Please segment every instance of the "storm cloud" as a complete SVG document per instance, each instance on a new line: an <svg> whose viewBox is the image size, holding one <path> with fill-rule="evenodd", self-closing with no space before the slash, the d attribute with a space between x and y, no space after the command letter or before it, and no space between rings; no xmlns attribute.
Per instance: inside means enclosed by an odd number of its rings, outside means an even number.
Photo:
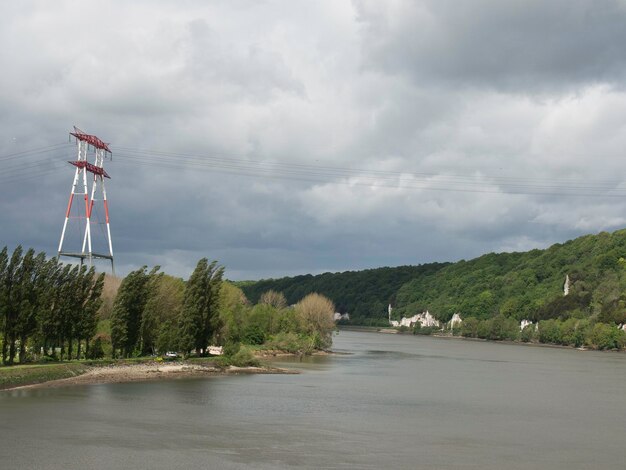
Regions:
<svg viewBox="0 0 626 470"><path fill-rule="evenodd" d="M112 144L113 161L107 163L112 235L118 270L122 273L145 264L159 264L166 272L187 277L200 256L220 260L230 278L245 279L472 258L486 252L537 249L584 234L620 228L626 224L623 150L626 146L626 4L622 1L365 1L165 2L148 0L133 2L32 1L3 3L0 7L0 65L0 246L23 244L55 255L73 173L67 134L74 124Z"/></svg>

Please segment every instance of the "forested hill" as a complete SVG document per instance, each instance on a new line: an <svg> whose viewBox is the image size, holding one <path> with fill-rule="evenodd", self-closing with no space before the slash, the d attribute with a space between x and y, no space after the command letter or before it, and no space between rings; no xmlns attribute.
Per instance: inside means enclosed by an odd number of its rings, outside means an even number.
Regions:
<svg viewBox="0 0 626 470"><path fill-rule="evenodd" d="M256 301L262 292L272 289L283 292L291 304L310 292L317 291L331 298L341 310L349 312L354 323L366 323L385 320L387 316L387 305L390 301L394 307L393 317L409 316L427 309L441 320L447 320L458 311L462 317L490 318L499 314L517 319L579 318L593 316L604 323L622 323L626 320L626 230L585 236L542 250L537 249L521 253L491 253L472 260L453 263L374 269L365 271L303 276L255 282L242 288L251 301ZM570 290L567 296L562 295L566 275L570 280Z"/></svg>
<svg viewBox="0 0 626 470"><path fill-rule="evenodd" d="M358 271L350 271L338 273L326 273L318 275L305 275L263 280L255 282L243 282L238 284L252 303L256 303L264 292L271 290L282 292L289 304L294 304L308 294L314 292L322 294L330 298L334 301L337 311L350 313L351 318L358 323L363 323L369 318L386 318L387 307L390 302L394 302L396 292L408 281L431 276L449 263L433 263L416 266L387 267Z"/></svg>
<svg viewBox="0 0 626 470"><path fill-rule="evenodd" d="M608 323L625 321L626 279L626 229L615 232L584 236L561 244L556 244L545 250L534 250L523 253L488 254L472 260L454 263L427 278L415 279L402 286L397 295L397 315L405 314L427 308L443 321L449 319L455 311L466 317L488 318L500 313L520 319L539 320L553 318L582 317L596 315L600 321ZM570 280L569 294L565 297L563 291L566 275Z"/></svg>

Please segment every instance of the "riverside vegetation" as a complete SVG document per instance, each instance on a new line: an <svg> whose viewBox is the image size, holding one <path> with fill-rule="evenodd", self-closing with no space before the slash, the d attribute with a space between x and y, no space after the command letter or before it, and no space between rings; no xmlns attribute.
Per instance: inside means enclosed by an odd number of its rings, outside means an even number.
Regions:
<svg viewBox="0 0 626 470"><path fill-rule="evenodd" d="M318 294L309 294L289 308L283 295L272 291L267 292L252 306L238 287L223 279L223 268L205 258L201 259L187 281L159 272L159 266L149 270L145 266L130 273L122 280L96 273L93 268L60 264L56 258L46 259L45 254L17 247L10 256L6 247L0 251L0 326L2 330L2 365L32 365L0 368L0 388L69 377L83 373L87 367L123 362L138 358L152 360L168 351L177 351L187 360L192 356L209 356L209 345L223 346L224 357L211 358L211 364L218 367L230 365L255 366L259 364L254 355L256 349L275 350L304 354L330 347L335 326L333 319L335 308L330 299ZM83 361L69 364L56 364L64 360Z"/></svg>
<svg viewBox="0 0 626 470"><path fill-rule="evenodd" d="M625 349L626 333L618 327L626 323L626 229L615 232L584 236L546 249L515 253L492 253L467 261L427 264L416 267L381 268L356 272L330 273L241 283L241 287L249 298L254 299L267 289L283 290L288 302L315 290L333 299L341 312L350 313L350 320L341 323L359 325L388 326L388 305L393 306L392 319L398 320L427 310L444 324L457 312L464 320L464 325L453 332L464 336L498 340L530 341L605 349ZM520 320L530 320L536 325L520 331ZM564 296L563 287L566 276L570 279L569 294ZM418 329L416 333L433 333L431 328Z"/></svg>
<svg viewBox="0 0 626 470"><path fill-rule="evenodd" d="M132 358L178 351L187 356L192 354L207 355L209 343L223 346L226 358L236 364L254 364L253 351L261 349L304 354L331 346L334 310L350 313L352 324L388 326L387 305L393 305L393 319L428 310L443 324L458 312L465 321L449 333L469 337L582 346L598 349L625 349L626 333L618 327L626 322L626 230L581 237L549 248L521 253L491 253L469 261L411 266L236 283L223 280L223 268L202 258L187 282L144 266L120 280L83 267L60 264L56 259L17 247L11 255L6 247L0 251L0 297L1 357L3 365L73 359ZM569 295L563 296L563 283L567 275L570 280ZM533 320L534 324L519 331L520 320ZM431 334L433 329L416 327L414 333Z"/></svg>

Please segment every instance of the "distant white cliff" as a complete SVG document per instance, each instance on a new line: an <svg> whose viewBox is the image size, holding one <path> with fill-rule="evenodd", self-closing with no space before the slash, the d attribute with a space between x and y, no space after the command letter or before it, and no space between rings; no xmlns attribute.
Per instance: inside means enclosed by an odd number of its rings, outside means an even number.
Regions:
<svg viewBox="0 0 626 470"><path fill-rule="evenodd" d="M399 321L389 319L390 326L399 327L404 326L410 328L412 328L416 323L420 323L421 327L433 327L440 328L440 322L431 315L428 311L416 314L411 317L404 317ZM391 313L391 306L389 309L389 317Z"/></svg>

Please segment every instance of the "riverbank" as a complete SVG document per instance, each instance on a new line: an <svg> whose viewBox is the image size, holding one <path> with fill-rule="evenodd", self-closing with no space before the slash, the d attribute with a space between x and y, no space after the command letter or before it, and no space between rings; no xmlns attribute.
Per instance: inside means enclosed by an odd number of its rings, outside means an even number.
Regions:
<svg viewBox="0 0 626 470"><path fill-rule="evenodd" d="M155 361L131 364L125 363L116 363L104 365L88 365L77 363L43 365L39 366L16 366L0 370L0 391L6 391L31 388L42 388L109 383L117 383L208 376L247 374L297 374L297 371L265 365L242 367L220 365L217 361L210 361L197 362L180 361L165 363Z"/></svg>
<svg viewBox="0 0 626 470"><path fill-rule="evenodd" d="M576 346L550 343L543 343L535 341L531 342L527 342L507 340L497 340L448 334L433 333L428 335L415 335L446 340L459 340L473 342L487 342L501 344L521 346L532 347L560 349L566 349L582 351L601 351L622 353L626 353L626 349L601 349L585 346ZM387 334L393 334L413 336L412 331L400 331L394 328L374 327L369 327L351 327L347 328L343 327L340 330L368 333Z"/></svg>

